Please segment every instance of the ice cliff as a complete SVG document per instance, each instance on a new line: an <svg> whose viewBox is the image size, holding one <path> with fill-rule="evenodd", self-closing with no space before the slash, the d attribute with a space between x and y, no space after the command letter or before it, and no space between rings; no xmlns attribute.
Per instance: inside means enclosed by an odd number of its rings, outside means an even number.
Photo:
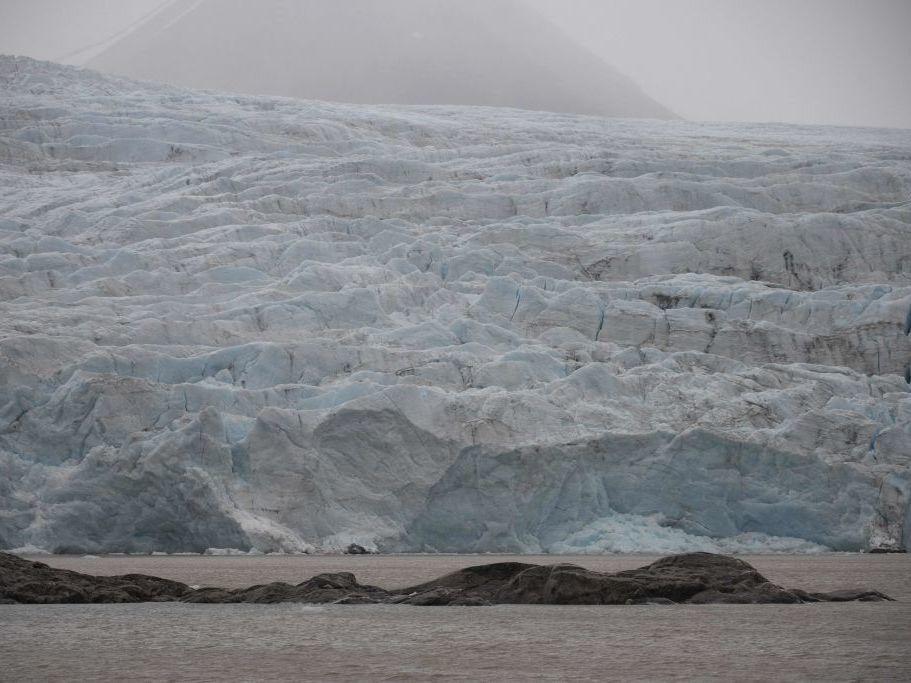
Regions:
<svg viewBox="0 0 911 683"><path fill-rule="evenodd" d="M481 108L355 106L205 93L144 84L29 60L0 56L0 548L35 546L54 551L197 551L211 547L295 551L348 545L419 551L794 550L888 548L911 543L911 131L615 120Z"/></svg>

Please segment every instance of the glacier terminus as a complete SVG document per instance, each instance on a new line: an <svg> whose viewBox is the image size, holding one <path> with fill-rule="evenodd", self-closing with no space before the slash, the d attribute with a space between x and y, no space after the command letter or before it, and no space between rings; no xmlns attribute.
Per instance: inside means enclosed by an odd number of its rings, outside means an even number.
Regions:
<svg viewBox="0 0 911 683"><path fill-rule="evenodd" d="M355 543L372 550L429 552L742 552L901 549L911 542L911 131L598 118L483 107L349 105L196 91L134 81L22 58L0 57L0 548L72 552L333 551Z"/></svg>

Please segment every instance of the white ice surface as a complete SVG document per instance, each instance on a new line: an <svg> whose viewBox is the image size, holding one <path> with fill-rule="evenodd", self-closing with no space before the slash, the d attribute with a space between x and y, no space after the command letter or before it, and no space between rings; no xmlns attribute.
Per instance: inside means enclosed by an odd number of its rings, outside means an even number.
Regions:
<svg viewBox="0 0 911 683"><path fill-rule="evenodd" d="M587 526L546 548L547 552L563 554L628 553L642 552L641 548L648 548L649 552L665 554L696 551L733 554L776 553L813 553L826 552L828 548L801 539L769 536L765 534L752 532L717 539L687 533L679 529L662 525L665 521L660 515L652 516L628 515L617 513Z"/></svg>
<svg viewBox="0 0 911 683"><path fill-rule="evenodd" d="M424 551L783 550L852 549L909 544L911 484L911 131L613 120L484 108L370 107L203 93L138 83L44 63L2 57L0 75L0 546L82 552L204 551L209 548L294 552L341 549L353 541L370 548Z"/></svg>

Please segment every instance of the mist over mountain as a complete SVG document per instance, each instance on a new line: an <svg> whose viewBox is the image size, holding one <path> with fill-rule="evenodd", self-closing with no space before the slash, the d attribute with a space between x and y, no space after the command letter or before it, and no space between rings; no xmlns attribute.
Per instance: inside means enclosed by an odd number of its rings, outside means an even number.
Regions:
<svg viewBox="0 0 911 683"><path fill-rule="evenodd" d="M438 0L347 0L331 3L315 0L178 0L114 42L87 63L89 67L116 74L186 86L259 94L359 103L488 105L616 117L673 118L675 114L642 92L635 83L565 35L550 22L514 0L471 0L455 3Z"/></svg>

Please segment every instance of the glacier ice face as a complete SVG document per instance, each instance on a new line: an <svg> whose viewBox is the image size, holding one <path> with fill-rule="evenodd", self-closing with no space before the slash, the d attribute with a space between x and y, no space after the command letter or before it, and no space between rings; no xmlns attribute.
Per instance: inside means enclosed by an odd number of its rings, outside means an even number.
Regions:
<svg viewBox="0 0 911 683"><path fill-rule="evenodd" d="M369 107L214 94L143 84L30 60L1 57L0 67L0 547L82 552L239 550L299 552L347 547L441 551L816 550L908 545L911 536L911 131L612 120L483 108Z"/></svg>

